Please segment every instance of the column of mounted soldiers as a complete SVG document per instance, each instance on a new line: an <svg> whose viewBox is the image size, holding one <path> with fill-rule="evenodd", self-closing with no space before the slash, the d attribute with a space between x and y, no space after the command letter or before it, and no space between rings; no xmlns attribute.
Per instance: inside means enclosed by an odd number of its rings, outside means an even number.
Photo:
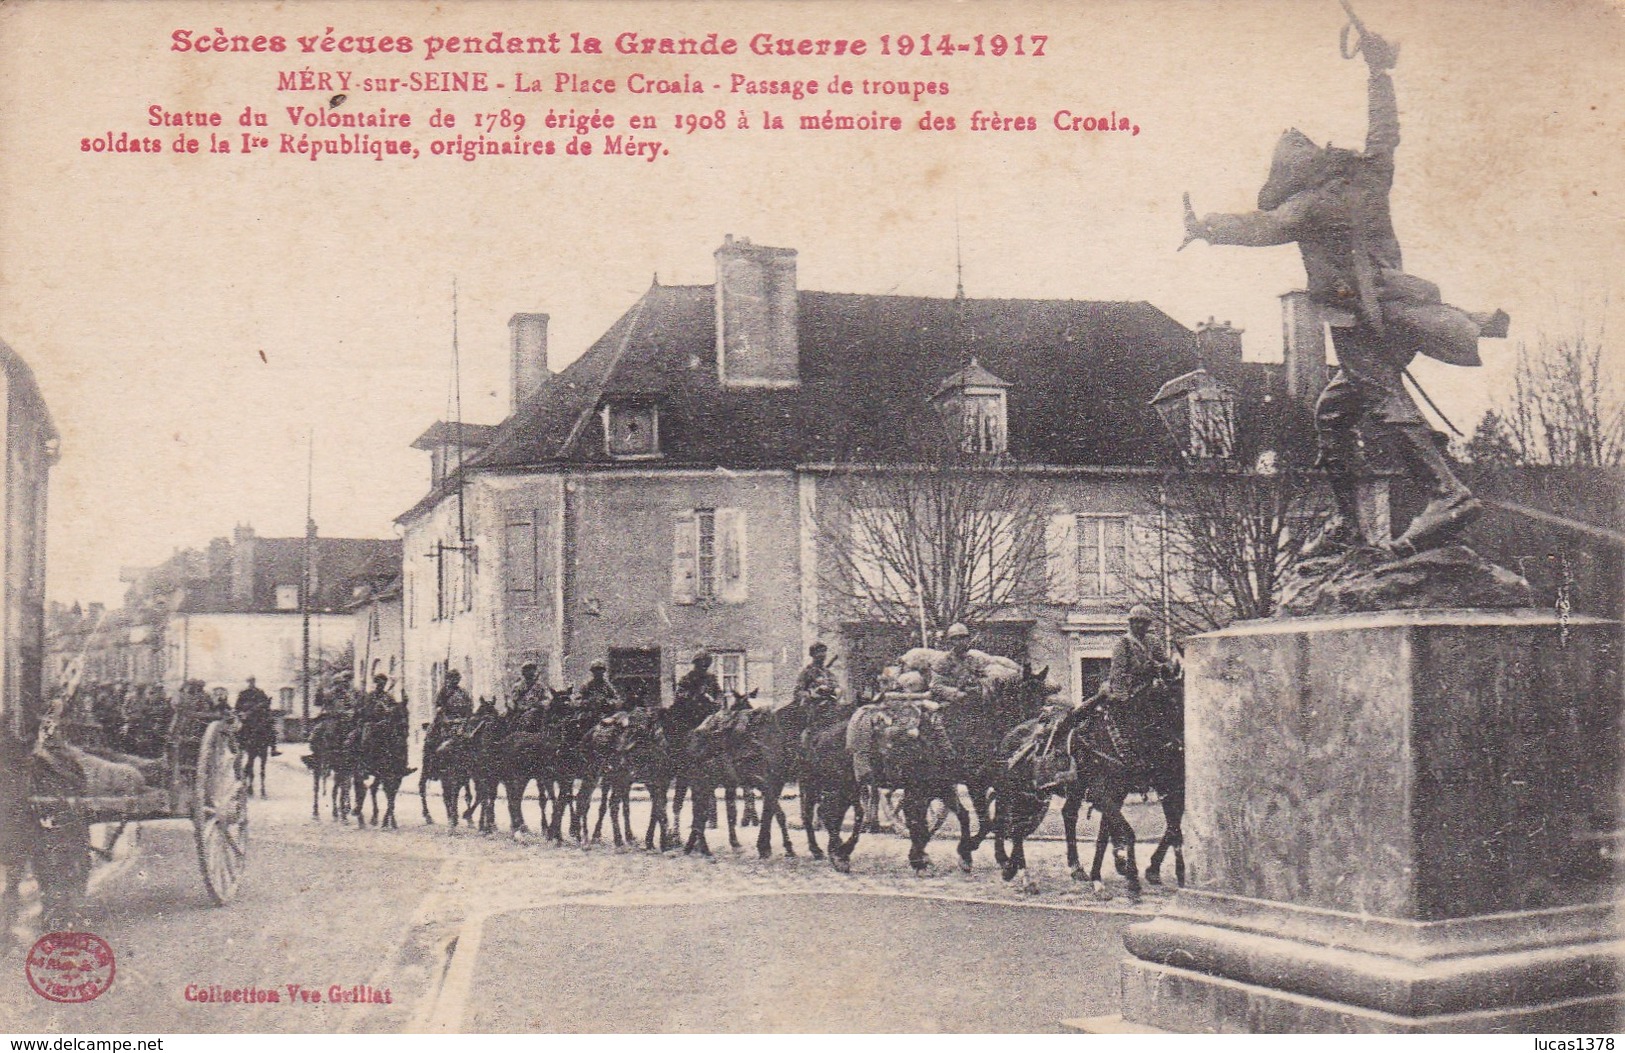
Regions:
<svg viewBox="0 0 1625 1053"><path fill-rule="evenodd" d="M762 797L758 852L769 855L772 825L777 819L787 854L794 854L778 797L788 782L798 783L804 829L814 858L825 856L816 829L828 827L830 860L845 871L872 789L887 789L910 823L912 866L927 867L922 812L934 798L961 816L960 863L967 868L986 834L997 833L996 853L1008 879L1025 871L1019 845L1038 821L1022 803L1062 796L1073 810L1086 799L1111 819L1106 836L1131 863L1133 835L1120 815L1124 795L1153 788L1177 799L1179 787L1155 775L1182 746L1178 713L1180 667L1152 632L1153 613L1137 605L1113 651L1109 676L1098 692L1075 706L1057 702L1046 672L976 649L970 628L956 623L943 634L943 648L914 647L881 673L875 686L846 698L826 644L815 643L788 699L777 705L722 685L711 653L701 649L675 684L670 704L635 705L610 679L601 661L579 688L552 689L528 663L505 701L473 697L453 669L436 695L425 738L420 787L428 823L427 782L440 781L449 823L476 822L485 832L495 830L494 803L500 791L506 797L515 834L529 830L522 813L532 779L539 787L543 829L552 840L596 840L606 815L618 845L624 817L630 841L630 788L645 785L650 806L647 848L678 846L685 793L693 805L686 849L709 854L703 830L715 822L716 789L725 791L732 843L735 793L744 789L749 826L753 791ZM968 791L980 824L973 834L958 788ZM596 826L588 833L592 796L602 788ZM848 810L854 815L851 840L840 834ZM1006 836L1016 844L1013 856L1003 852ZM1074 876L1084 878L1072 845ZM1169 825L1177 849L1178 815Z"/></svg>
<svg viewBox="0 0 1625 1053"><path fill-rule="evenodd" d="M161 755L170 737L170 729L177 715L200 715L232 710L225 687L208 690L203 680L187 679L172 697L161 683L102 682L82 679L64 682L51 692L51 707L59 719L84 731L88 740L106 748L137 756L154 757ZM241 713L243 697L260 696L269 714L269 698L255 688L252 676L236 707Z"/></svg>

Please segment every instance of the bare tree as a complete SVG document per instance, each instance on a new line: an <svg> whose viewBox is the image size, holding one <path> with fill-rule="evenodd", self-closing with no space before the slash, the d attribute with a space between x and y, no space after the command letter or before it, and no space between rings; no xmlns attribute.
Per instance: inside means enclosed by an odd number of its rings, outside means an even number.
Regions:
<svg viewBox="0 0 1625 1053"><path fill-rule="evenodd" d="M1317 525L1317 479L1299 468L1283 468L1267 460L1251 465L1188 464L1167 474L1154 504L1167 566L1161 580L1134 579L1136 599L1166 610L1170 630L1179 636L1221 628L1235 621L1272 616L1283 581L1302 559L1303 547Z"/></svg>
<svg viewBox="0 0 1625 1053"><path fill-rule="evenodd" d="M849 464L836 471L821 492L814 518L820 547L820 589L843 605L850 615L904 627L931 640L955 622L981 623L1026 604L1043 600L1047 586L1046 541L1047 507L1032 478L998 457L958 453L950 443L922 450L910 463L881 465Z"/></svg>
<svg viewBox="0 0 1625 1053"><path fill-rule="evenodd" d="M1512 392L1502 405L1485 416L1467 449L1469 456L1497 462L1511 457L1511 463L1589 467L1616 466L1625 461L1625 403L1607 357L1604 330L1581 321L1570 336L1555 338L1543 334L1534 346L1519 344Z"/></svg>
<svg viewBox="0 0 1625 1053"><path fill-rule="evenodd" d="M1151 503L1164 565L1155 577L1135 577L1132 590L1136 599L1165 613L1172 634L1182 635L1221 628L1234 621L1272 616L1284 580L1298 564L1325 511L1317 474L1307 469L1306 455L1313 447L1309 422L1299 408L1276 398L1238 408L1227 398L1215 398L1211 388L1197 387L1197 398L1164 417L1175 440L1173 463Z"/></svg>

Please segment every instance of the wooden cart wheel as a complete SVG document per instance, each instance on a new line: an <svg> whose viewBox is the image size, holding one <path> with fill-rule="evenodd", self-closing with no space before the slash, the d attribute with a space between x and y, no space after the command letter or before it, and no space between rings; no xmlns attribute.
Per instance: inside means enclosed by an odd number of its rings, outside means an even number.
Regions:
<svg viewBox="0 0 1625 1053"><path fill-rule="evenodd" d="M248 858L248 787L243 778L243 757L226 721L217 720L206 728L199 750L193 791L192 816L199 862L207 892L217 905L224 905L231 900L246 870Z"/></svg>

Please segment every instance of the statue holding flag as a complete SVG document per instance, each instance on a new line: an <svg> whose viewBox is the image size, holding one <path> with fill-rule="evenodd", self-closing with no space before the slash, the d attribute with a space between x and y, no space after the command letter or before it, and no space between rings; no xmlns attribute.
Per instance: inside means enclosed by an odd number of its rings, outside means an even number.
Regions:
<svg viewBox="0 0 1625 1053"><path fill-rule="evenodd" d="M1506 337L1509 320L1505 312L1468 312L1442 302L1437 285L1404 272L1388 204L1400 129L1391 71L1397 63L1398 49L1360 24L1344 1L1351 20L1344 32L1344 57L1362 54L1368 66L1369 127L1364 151L1319 146L1295 128L1281 135L1255 213L1196 215L1185 195L1185 243L1199 239L1213 244L1263 246L1297 243L1304 261L1310 297L1331 327L1340 368L1320 396L1315 409L1319 467L1327 472L1337 509L1303 554L1310 559L1373 548L1386 556L1403 557L1449 544L1482 512L1482 504L1456 476L1404 383L1408 365L1418 353L1458 366L1479 366L1478 339ZM1363 537L1357 510L1361 426L1388 428L1409 473L1426 485L1430 501L1397 539ZM1359 37L1352 51L1347 48L1349 28Z"/></svg>

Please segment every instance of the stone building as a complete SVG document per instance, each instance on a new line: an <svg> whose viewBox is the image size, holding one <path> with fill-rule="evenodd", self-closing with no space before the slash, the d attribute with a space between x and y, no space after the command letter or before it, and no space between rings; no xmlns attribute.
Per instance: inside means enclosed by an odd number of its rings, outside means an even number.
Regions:
<svg viewBox="0 0 1625 1053"><path fill-rule="evenodd" d="M861 681L883 659L918 641L918 631L831 595L831 564L845 528L825 515L860 471L906 474L919 455L918 435L936 434L1031 480L1047 523L1045 587L977 626L989 648L1045 666L1072 698L1093 689L1136 594L1176 597L1158 548L1155 496L1166 466L1166 431L1151 401L1167 382L1205 367L1239 385L1242 400L1284 397L1289 370L1242 364L1239 331L1216 325L1196 334L1148 303L932 298L805 291L796 286L796 251L729 238L715 251L716 282L697 286L653 285L581 356L558 373L548 369L547 315L515 314L511 328L512 413L494 428L435 424L414 445L431 453L431 489L401 517L407 677L420 723L447 669L456 667L475 696L506 697L523 663L536 662L553 684L581 683L592 661L606 660L611 678L634 698L667 700L696 648L709 648L725 686L785 701L811 642L823 638L845 659L839 671ZM1326 359L1321 333L1307 331L1294 353Z"/></svg>
<svg viewBox="0 0 1625 1053"><path fill-rule="evenodd" d="M58 684L69 680L157 682L173 693L186 679L202 679L208 688L225 687L233 697L251 675L296 729L304 716L302 681L306 538L262 538L249 525L240 525L231 538L214 538L204 550L180 549L158 566L125 570L128 586L122 607L108 611L97 605L57 609L47 641L47 669ZM353 619L348 609L359 585L379 586L399 576L400 542L392 539L312 538L308 539L311 661L313 670L346 652L353 636Z"/></svg>

